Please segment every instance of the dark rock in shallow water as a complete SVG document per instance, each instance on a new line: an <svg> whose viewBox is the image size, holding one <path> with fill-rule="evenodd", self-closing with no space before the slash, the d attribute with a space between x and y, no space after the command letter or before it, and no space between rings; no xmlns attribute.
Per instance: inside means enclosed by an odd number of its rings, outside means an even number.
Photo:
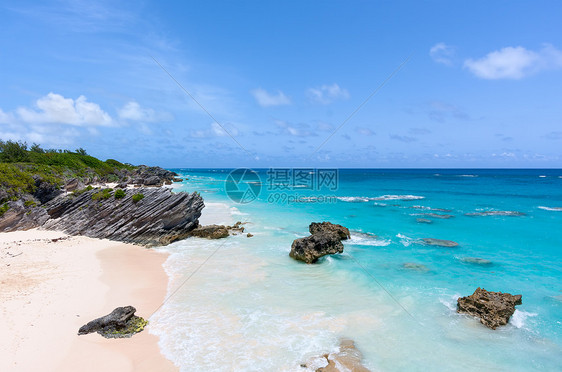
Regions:
<svg viewBox="0 0 562 372"><path fill-rule="evenodd" d="M416 221L418 223L431 224L434 222L428 219L421 218L417 218Z"/></svg>
<svg viewBox="0 0 562 372"><path fill-rule="evenodd" d="M119 307L115 309L109 314L91 321L79 329L78 335L88 334L93 332L97 332L101 335L107 338L127 338L143 330L145 326L148 322L142 318L134 315L136 309L130 305L125 307Z"/></svg>
<svg viewBox="0 0 562 372"><path fill-rule="evenodd" d="M524 216L525 214L526 213L515 211L485 211L483 212L479 212L467 213L464 215L469 216Z"/></svg>
<svg viewBox="0 0 562 372"><path fill-rule="evenodd" d="M228 229L223 225L207 225L198 227L190 232L189 236L204 238L211 239L216 239L225 238L229 236Z"/></svg>
<svg viewBox="0 0 562 372"><path fill-rule="evenodd" d="M77 196L59 197L43 206L50 217L41 227L53 230L61 230L71 235L83 235L96 238L103 238L148 246L165 245L177 240L183 239L189 236L189 232L198 226L198 219L204 206L203 200L198 193L172 193L169 189L161 188L141 188L132 190L123 190L126 196L116 200L110 191L108 198L99 197L101 191L96 189L85 192ZM144 194L144 198L137 202L133 201L133 195L138 193Z"/></svg>
<svg viewBox="0 0 562 372"><path fill-rule="evenodd" d="M339 236L341 240L345 240L350 238L350 234L349 230L345 227L341 225L337 224L333 224L329 222L324 222L318 223L312 222L309 227L309 232L313 235L320 232L334 232Z"/></svg>
<svg viewBox="0 0 562 372"><path fill-rule="evenodd" d="M447 240L438 239L430 238L426 238L422 239L425 244L434 246L449 247L455 247L459 245L459 244L453 241Z"/></svg>
<svg viewBox="0 0 562 372"><path fill-rule="evenodd" d="M291 247L290 256L291 257L297 260L303 261L308 264L316 262L320 257L331 254L342 253L344 248L339 235L333 232L319 232L307 237L294 240Z"/></svg>
<svg viewBox="0 0 562 372"><path fill-rule="evenodd" d="M467 263L480 265L485 266L489 266L493 264L492 261L485 259L474 257L464 257L460 259L463 262Z"/></svg>
<svg viewBox="0 0 562 372"><path fill-rule="evenodd" d="M480 318L480 322L491 329L495 329L499 326L507 324L515 311L515 306L522 304L522 295L512 295L508 293L486 291L485 289L477 288L473 294L466 297L462 297L457 300L457 313L466 313Z"/></svg>
<svg viewBox="0 0 562 372"><path fill-rule="evenodd" d="M454 215L446 214L428 213L423 213L422 215L426 217L442 219L449 219L454 217Z"/></svg>

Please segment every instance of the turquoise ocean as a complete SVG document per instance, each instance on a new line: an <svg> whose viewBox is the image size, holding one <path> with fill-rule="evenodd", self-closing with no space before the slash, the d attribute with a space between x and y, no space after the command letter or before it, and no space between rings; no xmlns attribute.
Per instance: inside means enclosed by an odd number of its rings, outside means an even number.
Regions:
<svg viewBox="0 0 562 372"><path fill-rule="evenodd" d="M172 169L185 179L175 190L201 193L206 203L202 219L228 225L240 220L253 237L242 234L218 240L192 238L161 248L171 254L164 266L170 278L167 301L151 318L151 332L160 336L161 351L184 371L305 371L300 365L312 357L335 350L341 338L352 338L364 357L364 364L374 371L562 371L562 170L428 170L403 170L339 169L335 187L285 187L284 182L273 179L266 169L255 170L260 181L252 181L261 188L255 201L240 204L228 198L229 169ZM476 319L456 313L456 298L472 294L477 287L524 296L509 324L494 331L485 327ZM352 239L344 241L345 253L322 258L316 265L306 265L288 257L292 240L308 235L308 224L323 221L342 224L351 230ZM446 239L459 243L459 247L449 248L424 245L422 238Z"/></svg>

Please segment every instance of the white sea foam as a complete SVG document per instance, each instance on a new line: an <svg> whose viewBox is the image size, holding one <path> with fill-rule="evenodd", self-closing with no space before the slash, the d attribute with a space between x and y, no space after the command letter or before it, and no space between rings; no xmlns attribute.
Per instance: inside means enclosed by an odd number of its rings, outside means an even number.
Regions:
<svg viewBox="0 0 562 372"><path fill-rule="evenodd" d="M402 201L416 200L425 199L425 197L423 196L409 195L383 195L372 199L375 200L404 200Z"/></svg>
<svg viewBox="0 0 562 372"><path fill-rule="evenodd" d="M525 325L527 318L536 316L539 314L533 313L532 313L516 309L514 313L510 319L509 323L517 328L523 328Z"/></svg>
<svg viewBox="0 0 562 372"><path fill-rule="evenodd" d="M399 234L395 235L400 239L400 243L404 246L407 247L411 244L414 243L415 239L411 238L399 233Z"/></svg>
<svg viewBox="0 0 562 372"><path fill-rule="evenodd" d="M439 298L439 302L448 308L449 310L454 311L456 312L457 306L457 301L460 296L459 294L455 294L449 298Z"/></svg>
<svg viewBox="0 0 562 372"><path fill-rule="evenodd" d="M538 206L539 209L541 209L549 211L562 211L562 207L550 207L542 206Z"/></svg>
<svg viewBox="0 0 562 372"><path fill-rule="evenodd" d="M347 244L355 245L378 246L388 246L391 242L388 240L379 238L375 235L371 234L352 232L350 239L343 241Z"/></svg>
<svg viewBox="0 0 562 372"><path fill-rule="evenodd" d="M466 177L471 178L478 177L478 175L468 174L465 174L461 175L457 175L457 177Z"/></svg>
<svg viewBox="0 0 562 372"><path fill-rule="evenodd" d="M371 201L376 199L371 197L357 196L346 196L344 197L337 197L338 200L346 202L358 203L359 202L366 202Z"/></svg>

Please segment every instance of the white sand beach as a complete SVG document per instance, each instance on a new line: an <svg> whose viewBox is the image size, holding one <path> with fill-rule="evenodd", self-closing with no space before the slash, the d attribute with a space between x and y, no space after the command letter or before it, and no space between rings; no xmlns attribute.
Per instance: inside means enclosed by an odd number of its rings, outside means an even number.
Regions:
<svg viewBox="0 0 562 372"><path fill-rule="evenodd" d="M160 353L157 336L148 333L148 329L128 339L106 339L95 333L79 336L77 332L80 326L96 318L107 314L117 307L131 305L137 309L136 315L149 318L165 298L168 279L162 265L168 256L163 253L128 244L84 237L72 237L60 232L34 230L0 233L0 371L176 371L176 367Z"/></svg>

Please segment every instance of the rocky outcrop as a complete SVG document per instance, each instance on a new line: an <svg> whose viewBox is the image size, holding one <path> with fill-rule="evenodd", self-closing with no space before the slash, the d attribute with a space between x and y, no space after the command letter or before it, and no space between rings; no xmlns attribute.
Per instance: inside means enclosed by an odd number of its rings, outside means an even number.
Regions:
<svg viewBox="0 0 562 372"><path fill-rule="evenodd" d="M88 334L93 332L97 332L101 335L107 338L119 338L130 337L134 334L142 331L147 323L147 321L140 317L134 315L137 310L132 306L128 306L124 307L119 307L115 309L109 314L91 321L79 329L78 335Z"/></svg>
<svg viewBox="0 0 562 372"><path fill-rule="evenodd" d="M53 184L47 182L41 179L40 177L34 176L35 184L35 190L32 195L41 203L45 203L53 199L64 192L57 186Z"/></svg>
<svg viewBox="0 0 562 372"><path fill-rule="evenodd" d="M459 245L459 244L453 241L447 240L438 239L430 238L424 238L423 241L426 245L436 246L445 247L455 247Z"/></svg>
<svg viewBox="0 0 562 372"><path fill-rule="evenodd" d="M320 257L331 254L342 253L344 248L341 240L350 238L349 230L341 225L333 224L329 222L315 223L310 223L309 230L312 235L294 240L291 247L290 256L297 260L303 261L308 264L315 263Z"/></svg>
<svg viewBox="0 0 562 372"><path fill-rule="evenodd" d="M233 235L237 235L243 233L246 229L241 225L245 224L238 220L234 225L230 226L220 225L211 225L199 226L190 232L189 236L211 239L218 239L225 238L232 234ZM249 237L254 235L248 233Z"/></svg>
<svg viewBox="0 0 562 372"><path fill-rule="evenodd" d="M163 245L188 237L191 230L198 226L198 219L204 206L203 200L198 193L174 193L165 188L140 188L136 189L122 190L123 197L116 197L114 189L94 189L77 194L58 197L39 207L25 209L24 205L8 210L0 220L0 231L10 231L40 227L53 230L60 230L72 235L83 235L95 238L104 238L147 246L147 247ZM142 198L136 195L143 194Z"/></svg>
<svg viewBox="0 0 562 372"><path fill-rule="evenodd" d="M189 233L189 236L211 239L216 239L225 238L229 236L228 229L223 225L207 225L205 226L200 226L196 228Z"/></svg>
<svg viewBox="0 0 562 372"><path fill-rule="evenodd" d="M362 354L355 346L354 342L352 340L344 339L341 343L337 352L326 354L319 357L312 358L306 363L300 366L301 367L314 370L316 372L369 372L369 369L362 365Z"/></svg>
<svg viewBox="0 0 562 372"><path fill-rule="evenodd" d="M318 223L314 222L309 225L309 232L313 235L320 232L332 232L337 234L341 240L345 240L350 238L350 234L349 230L345 227L341 225L337 224L333 224L329 222L324 222Z"/></svg>
<svg viewBox="0 0 562 372"><path fill-rule="evenodd" d="M332 232L320 232L307 237L294 240L291 247L290 256L291 257L297 260L303 261L308 264L315 263L320 257L331 254L342 253L344 249L344 247L338 235Z"/></svg>
<svg viewBox="0 0 562 372"><path fill-rule="evenodd" d="M480 322L491 329L495 329L499 326L506 325L515 311L515 305L522 305L522 295L512 295L508 293L496 292L491 292L481 288L477 288L473 294L466 297L462 297L457 300L457 313L465 313L480 318Z"/></svg>

